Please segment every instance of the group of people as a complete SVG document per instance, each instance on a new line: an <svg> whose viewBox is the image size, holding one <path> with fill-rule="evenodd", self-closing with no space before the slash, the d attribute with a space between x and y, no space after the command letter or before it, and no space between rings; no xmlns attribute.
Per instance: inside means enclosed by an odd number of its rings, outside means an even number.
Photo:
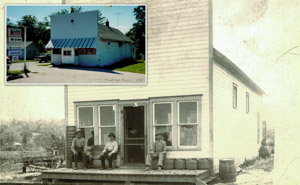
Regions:
<svg viewBox="0 0 300 185"><path fill-rule="evenodd" d="M83 163L84 169L87 169L91 161L91 157L90 152L92 148L94 145L94 131L91 132L91 136L87 141L83 138L80 130L77 130L75 134L77 136L73 139L71 147L74 156L74 160L75 166L74 164L74 169L75 171L78 167L78 161L81 157ZM112 163L113 159L117 156L118 148L118 144L116 141L116 137L114 133L107 134L110 139L110 141L106 143L106 144L103 150L100 155L100 157L102 169L105 169L105 159L107 159L109 163L109 169L113 168L112 167Z"/></svg>
<svg viewBox="0 0 300 185"><path fill-rule="evenodd" d="M75 134L77 136L73 139L71 147L74 157L74 162L75 164L74 169L76 170L78 167L78 160L81 156L84 167L84 169L87 169L90 162L90 152L92 148L94 145L94 131L91 132L91 136L87 141L83 138L80 130L77 130ZM158 159L158 170L162 170L163 166L163 161L166 155L167 148L166 147L166 143L162 134L158 133L157 135L156 133L156 140L153 144L153 152L148 153L146 159L146 168L143 170L150 170L151 164L153 159ZM113 168L112 167L112 162L114 158L116 158L118 151L118 144L116 141L116 137L114 133L107 134L110 139L110 141L106 143L106 144L103 150L100 155L101 165L101 169L105 169L105 159L107 159L109 163L109 169Z"/></svg>

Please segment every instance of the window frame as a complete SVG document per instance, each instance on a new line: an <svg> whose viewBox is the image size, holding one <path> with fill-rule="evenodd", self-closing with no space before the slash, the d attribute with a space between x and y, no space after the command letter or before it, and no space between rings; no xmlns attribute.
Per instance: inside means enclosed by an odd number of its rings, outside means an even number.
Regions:
<svg viewBox="0 0 300 185"><path fill-rule="evenodd" d="M250 95L247 91L246 93L246 113L249 113L250 109Z"/></svg>
<svg viewBox="0 0 300 185"><path fill-rule="evenodd" d="M94 106L90 105L79 105L81 106L77 106L76 109L77 113L76 114L77 122L76 120L77 123L76 124L78 128L94 128L94 120L95 122L94 117ZM80 126L79 123L79 108L84 108L85 107L91 107L93 109L92 124L93 122L92 126Z"/></svg>
<svg viewBox="0 0 300 185"><path fill-rule="evenodd" d="M98 127L99 135L98 133L99 141L99 145L101 145L101 137L102 137L101 133L101 129L104 128L115 128L115 134L117 138L117 110L116 105L110 104L98 104L97 107L98 121L97 125L98 123ZM115 113L114 116L115 120L114 118L114 125L111 125L101 126L101 115L100 108L102 107L113 107L114 113Z"/></svg>
<svg viewBox="0 0 300 185"><path fill-rule="evenodd" d="M153 122L152 127L153 127L152 132L153 137L152 138L152 142L155 142L155 133L156 135L155 131L156 127L162 126L161 127L165 126L168 127L170 126L172 130L172 136L171 134L172 140L172 146L167 146L168 149L173 147L174 143L173 145L173 137L174 127L173 129L174 121L174 114L173 107L173 103L171 100L170 102L166 101L167 102L156 102L152 104L152 113L153 111L152 118ZM158 104L171 104L171 124L155 124L155 105Z"/></svg>
<svg viewBox="0 0 300 185"><path fill-rule="evenodd" d="M195 94L195 95L173 96L161 97L157 97L149 98L150 114L150 130L152 129L150 136L150 143L149 142L150 147L150 151L151 151L153 144L151 142L155 141L154 134L153 130L155 129L153 125L154 122L153 117L153 110L154 103L172 102L173 104L173 118L172 139L172 146L167 147L168 151L202 151L203 134L202 127L202 94ZM179 131L178 124L178 102L185 102L183 101L192 102L196 101L197 103L197 117L198 121L197 132L197 146L187 147L179 147L178 138L178 129Z"/></svg>
<svg viewBox="0 0 300 185"><path fill-rule="evenodd" d="M238 85L234 83L233 84L232 88L233 86L233 108L236 109L237 109L238 105L238 101L237 103L238 97Z"/></svg>
<svg viewBox="0 0 300 185"><path fill-rule="evenodd" d="M63 50L63 56L72 56L72 50ZM65 52L69 53L66 55Z"/></svg>
<svg viewBox="0 0 300 185"><path fill-rule="evenodd" d="M196 101L189 100L187 101L179 101L181 100L177 101L178 115L177 113L178 119L177 117L178 123L177 122L178 126L178 148L188 149L192 148L190 149L198 148L198 139L197 141L197 145L195 146L181 146L180 143L180 127L185 125L196 126L197 128L197 140L198 138L198 131L199 119L198 112L199 114L198 105L199 107L198 103L200 102ZM180 103L184 103L186 102L196 102L196 106L197 110L196 109L197 117L197 123L180 123Z"/></svg>

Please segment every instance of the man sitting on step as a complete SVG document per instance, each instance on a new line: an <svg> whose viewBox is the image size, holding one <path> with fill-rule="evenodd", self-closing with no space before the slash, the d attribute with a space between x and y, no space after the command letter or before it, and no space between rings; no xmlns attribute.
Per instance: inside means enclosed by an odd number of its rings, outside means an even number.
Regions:
<svg viewBox="0 0 300 185"><path fill-rule="evenodd" d="M76 136L73 140L72 142L71 149L74 155L74 161L75 165L74 170L76 170L78 166L78 159L81 158L82 158L83 163L84 167L85 170L87 167L86 158L86 154L85 150L86 146L86 142L84 138L82 137L81 130L79 129L75 132Z"/></svg>
<svg viewBox="0 0 300 185"><path fill-rule="evenodd" d="M156 140L153 144L153 153L148 153L147 157L146 158L146 168L143 170L150 170L150 166L151 166L152 159L158 159L158 170L160 171L162 169L163 165L163 161L166 155L166 142L162 139L164 138L162 134L161 133L157 133L156 136Z"/></svg>
<svg viewBox="0 0 300 185"><path fill-rule="evenodd" d="M114 133L110 133L108 136L110 139L110 141L106 143L105 147L102 152L100 156L101 163L102 167L102 169L105 169L105 160L107 157L109 164L109 168L107 169L112 169L112 162L114 158L116 158L118 150L118 144L115 139L116 139L116 137Z"/></svg>

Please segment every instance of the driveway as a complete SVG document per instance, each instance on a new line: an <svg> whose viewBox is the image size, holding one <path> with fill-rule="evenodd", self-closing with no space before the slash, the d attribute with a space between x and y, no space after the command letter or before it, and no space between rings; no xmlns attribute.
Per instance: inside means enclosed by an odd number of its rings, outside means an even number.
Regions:
<svg viewBox="0 0 300 185"><path fill-rule="evenodd" d="M15 79L13 80L7 81L7 84L22 83L26 84L27 83L76 83L109 84L131 83L141 84L145 84L145 74L133 73L129 72L125 72L95 68L73 67L74 66L68 67L53 67L52 65L46 66L38 66L44 64L49 64L49 63L27 62L27 68L34 73L29 73L28 79L24 74L22 78ZM10 68L10 70L22 70L24 65L23 63L13 63Z"/></svg>

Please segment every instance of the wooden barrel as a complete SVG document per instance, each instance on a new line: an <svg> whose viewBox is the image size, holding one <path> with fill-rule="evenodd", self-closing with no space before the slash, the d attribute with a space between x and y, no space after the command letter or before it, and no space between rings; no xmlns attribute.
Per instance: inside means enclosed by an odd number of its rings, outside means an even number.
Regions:
<svg viewBox="0 0 300 185"><path fill-rule="evenodd" d="M175 159L175 169L185 169L186 167L186 163L185 159Z"/></svg>
<svg viewBox="0 0 300 185"><path fill-rule="evenodd" d="M186 162L186 169L191 170L199 169L198 168L198 161L195 159L187 159Z"/></svg>
<svg viewBox="0 0 300 185"><path fill-rule="evenodd" d="M66 147L66 150L65 148L66 152L65 151L66 158L65 156L66 160L66 168L72 168L72 161L73 161L72 157L72 153L71 149L72 141L74 137L76 129L76 126L67 126L66 129L66 142L65 140L66 144L65 143Z"/></svg>
<svg viewBox="0 0 300 185"><path fill-rule="evenodd" d="M167 170L170 170L175 168L174 159L165 159L163 164L163 168Z"/></svg>
<svg viewBox="0 0 300 185"><path fill-rule="evenodd" d="M235 163L234 159L228 158L230 159L220 159L219 164L219 174L221 179L225 182L235 182L236 180L236 170Z"/></svg>
<svg viewBox="0 0 300 185"><path fill-rule="evenodd" d="M210 161L206 158L200 158L202 159L198 159L198 168L202 170L206 170L211 168Z"/></svg>

